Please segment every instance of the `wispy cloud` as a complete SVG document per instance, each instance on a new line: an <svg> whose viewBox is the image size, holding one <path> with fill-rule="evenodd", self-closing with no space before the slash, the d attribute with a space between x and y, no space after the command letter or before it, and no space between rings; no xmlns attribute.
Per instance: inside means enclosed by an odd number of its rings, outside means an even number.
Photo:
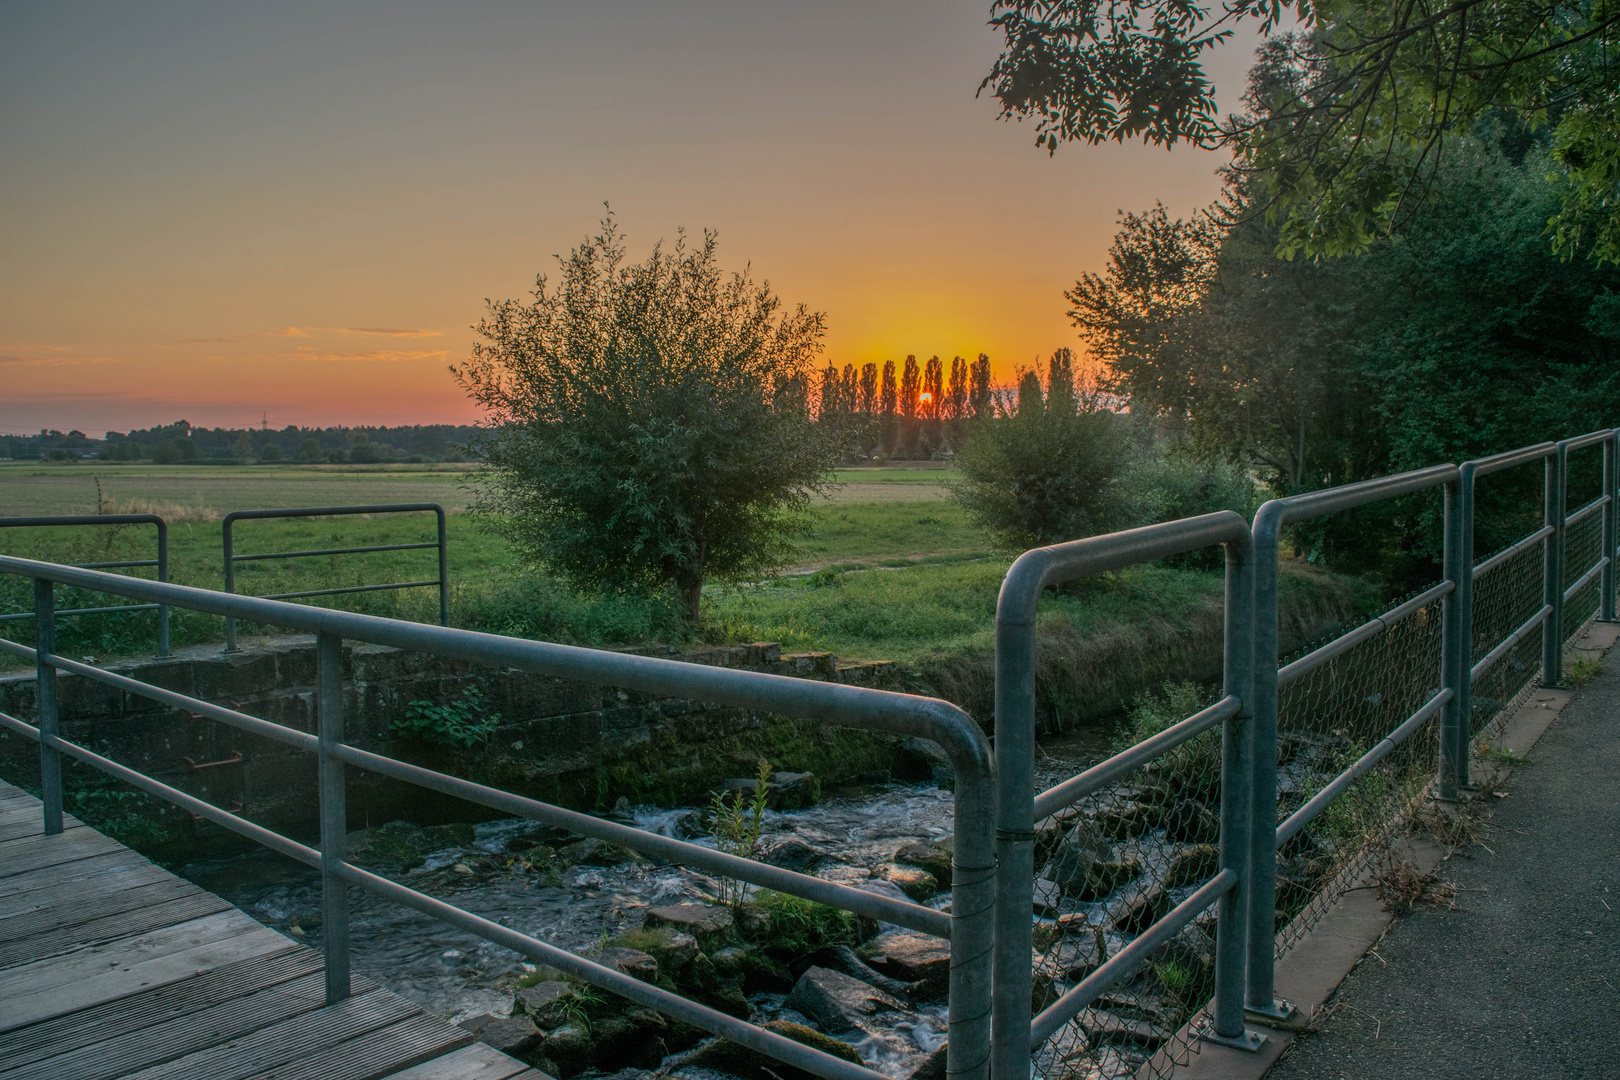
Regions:
<svg viewBox="0 0 1620 1080"><path fill-rule="evenodd" d="M363 327L302 327L290 326L267 332L269 336L293 338L312 338L321 334L423 338L444 336L442 331L429 329Z"/></svg>
<svg viewBox="0 0 1620 1080"><path fill-rule="evenodd" d="M448 350L380 350L357 352L320 352L310 348L301 348L297 354L298 358L330 363L363 362L401 362L427 360L444 361L448 356Z"/></svg>
<svg viewBox="0 0 1620 1080"><path fill-rule="evenodd" d="M0 353L0 365L7 366L74 366L90 364L117 363L116 358L97 356L43 355L13 352Z"/></svg>

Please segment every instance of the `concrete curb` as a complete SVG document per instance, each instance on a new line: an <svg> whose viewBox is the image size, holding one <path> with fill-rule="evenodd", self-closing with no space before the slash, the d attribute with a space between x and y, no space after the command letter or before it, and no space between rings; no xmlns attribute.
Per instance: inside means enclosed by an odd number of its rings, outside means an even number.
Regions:
<svg viewBox="0 0 1620 1080"><path fill-rule="evenodd" d="M1376 956L1376 947L1398 918L1383 909L1375 890L1357 885L1342 895L1316 926L1277 962L1276 979L1277 996L1292 1002L1297 1010L1289 1025L1263 1025L1251 1020L1249 1026L1269 1036L1262 1050L1248 1052L1200 1042L1188 1023L1170 1044L1184 1043L1195 1048L1188 1063L1175 1066L1175 1075L1190 1080L1260 1080L1283 1055L1297 1032L1310 1027L1345 977L1368 955ZM1574 691L1562 688L1536 689L1508 720L1496 742L1497 748L1526 755L1573 697ZM1620 623L1591 623L1573 643L1576 657L1599 658L1620 639ZM1451 854L1445 847L1425 839L1409 837L1403 841L1409 858L1424 873L1433 871ZM1474 780L1484 786L1500 786L1512 768L1475 755L1470 766ZM1168 1073L1170 1063L1162 1050L1136 1073L1138 1080L1147 1080Z"/></svg>

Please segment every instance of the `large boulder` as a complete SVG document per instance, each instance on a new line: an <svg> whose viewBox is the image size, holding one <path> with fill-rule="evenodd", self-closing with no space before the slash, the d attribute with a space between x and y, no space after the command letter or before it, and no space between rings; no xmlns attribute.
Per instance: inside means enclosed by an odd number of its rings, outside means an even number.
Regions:
<svg viewBox="0 0 1620 1080"><path fill-rule="evenodd" d="M624 948L638 950L651 956L657 963L659 971L673 976L691 962L701 951L694 936L667 926L629 931L612 940L610 944Z"/></svg>
<svg viewBox="0 0 1620 1080"><path fill-rule="evenodd" d="M826 852L796 836L784 836L770 839L764 842L756 857L759 862L801 873L807 873L826 858Z"/></svg>
<svg viewBox="0 0 1620 1080"><path fill-rule="evenodd" d="M505 1054L520 1057L532 1052L541 1045L546 1038L530 1018L522 1016L494 1019L480 1027L476 1033L480 1041Z"/></svg>
<svg viewBox="0 0 1620 1080"><path fill-rule="evenodd" d="M1085 882L1094 864L1112 859L1112 847L1099 827L1088 819L1081 819L1066 833L1056 846L1046 871L1042 876L1056 884L1067 895L1076 895L1085 888Z"/></svg>
<svg viewBox="0 0 1620 1080"><path fill-rule="evenodd" d="M883 863L872 870L873 879L883 880L893 883L910 899L919 903L925 903L935 895L938 890L938 881L932 874L923 869L891 863Z"/></svg>
<svg viewBox="0 0 1620 1080"><path fill-rule="evenodd" d="M949 889L951 885L952 856L949 852L932 844L913 842L898 848L892 860L896 863L913 866L932 874L942 889Z"/></svg>
<svg viewBox="0 0 1620 1080"><path fill-rule="evenodd" d="M644 917L644 926L650 929L665 926L692 936L703 951L710 952L729 944L734 932L734 918L728 908L698 904L675 904L648 909Z"/></svg>
<svg viewBox="0 0 1620 1080"><path fill-rule="evenodd" d="M926 991L937 993L947 988L950 966L950 946L948 941L911 930L890 930L879 935L861 948L859 955L876 970L892 978L910 983L921 983Z"/></svg>
<svg viewBox="0 0 1620 1080"><path fill-rule="evenodd" d="M868 984L837 971L813 966L802 975L784 1002L784 1006L801 1013L835 1034L857 1029L860 1019L882 1011L903 1011L904 1007L898 1000Z"/></svg>
<svg viewBox="0 0 1620 1080"><path fill-rule="evenodd" d="M1137 936L1167 914L1171 906L1169 898L1162 887L1157 884L1152 884L1139 891L1127 901L1115 915L1112 921L1113 926L1121 933L1131 937Z"/></svg>
<svg viewBox="0 0 1620 1080"><path fill-rule="evenodd" d="M613 844L593 838L587 838L563 847L559 853L560 857L570 864L603 867L615 866L636 859L635 853Z"/></svg>
<svg viewBox="0 0 1620 1080"><path fill-rule="evenodd" d="M657 983L659 963L652 955L638 949L609 945L587 955L587 959L618 972L648 983Z"/></svg>
<svg viewBox="0 0 1620 1080"><path fill-rule="evenodd" d="M514 1009L532 1018L539 1028L550 1030L568 1023L582 1008L583 1003L575 993L575 984L559 980L549 980L517 991L514 1000Z"/></svg>
<svg viewBox="0 0 1620 1080"><path fill-rule="evenodd" d="M1200 844L1184 850L1176 855L1165 875L1164 884L1172 888L1189 885L1200 885L1214 876L1219 871L1220 851L1218 846L1211 844Z"/></svg>

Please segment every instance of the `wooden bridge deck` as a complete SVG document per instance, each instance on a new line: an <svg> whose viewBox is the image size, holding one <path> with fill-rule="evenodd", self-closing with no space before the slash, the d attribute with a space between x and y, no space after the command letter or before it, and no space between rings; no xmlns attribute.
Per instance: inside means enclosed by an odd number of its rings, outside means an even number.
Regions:
<svg viewBox="0 0 1620 1080"><path fill-rule="evenodd" d="M321 956L70 817L61 836L43 836L40 802L0 781L0 1080L395 1080L545 1080L541 1074L365 979L355 977L351 999L324 1007Z"/></svg>

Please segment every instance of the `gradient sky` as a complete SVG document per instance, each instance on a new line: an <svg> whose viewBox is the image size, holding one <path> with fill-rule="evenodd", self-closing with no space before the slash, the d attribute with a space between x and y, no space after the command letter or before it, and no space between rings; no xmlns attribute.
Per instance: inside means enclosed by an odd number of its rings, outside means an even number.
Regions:
<svg viewBox="0 0 1620 1080"><path fill-rule="evenodd" d="M1182 216L1215 198L1217 153L1115 145L1035 151L1032 127L995 121L995 104L974 94L999 49L985 0L914 2L270 3L0 3L0 431L127 429L184 418L201 425L470 422L478 417L445 370L466 355L486 297L521 296L592 228L609 200L637 258L679 227L718 229L723 265L747 263L784 298L828 313L827 357L838 363L989 352L998 377L1075 339L1061 294L1081 272L1101 269L1119 209L1142 210L1159 200ZM1217 52L1209 68L1230 108L1252 54L1252 39Z"/></svg>

